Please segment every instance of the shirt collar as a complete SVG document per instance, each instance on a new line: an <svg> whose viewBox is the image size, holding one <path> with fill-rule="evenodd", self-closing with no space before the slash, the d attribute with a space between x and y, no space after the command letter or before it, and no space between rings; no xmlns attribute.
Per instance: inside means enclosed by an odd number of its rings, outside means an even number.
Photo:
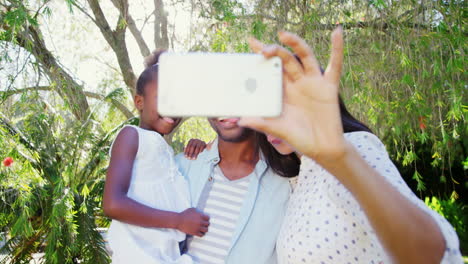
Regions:
<svg viewBox="0 0 468 264"><path fill-rule="evenodd" d="M213 142L210 149L209 150L208 149L204 158L206 162L210 162L216 165L220 162L219 152L218 147L218 138L216 138ZM262 175L263 173L267 168L268 167L265 158L264 154L260 151L260 158L256 165L255 170L258 174L258 175Z"/></svg>
<svg viewBox="0 0 468 264"><path fill-rule="evenodd" d="M204 157L205 161L210 162L216 164L218 164L220 160L219 156L218 145L218 138L216 138L213 142L210 149L208 150L206 150L206 154Z"/></svg>

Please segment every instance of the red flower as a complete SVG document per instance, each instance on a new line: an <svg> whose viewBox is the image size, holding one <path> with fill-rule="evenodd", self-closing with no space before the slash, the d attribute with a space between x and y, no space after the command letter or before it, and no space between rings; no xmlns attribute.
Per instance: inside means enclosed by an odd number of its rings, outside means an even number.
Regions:
<svg viewBox="0 0 468 264"><path fill-rule="evenodd" d="M419 117L419 126L421 130L425 130L426 129L425 118L426 117L421 117L423 116Z"/></svg>
<svg viewBox="0 0 468 264"><path fill-rule="evenodd" d="M2 161L4 162L2 162L5 167L10 167L13 163L14 162L13 158L9 157L7 157Z"/></svg>

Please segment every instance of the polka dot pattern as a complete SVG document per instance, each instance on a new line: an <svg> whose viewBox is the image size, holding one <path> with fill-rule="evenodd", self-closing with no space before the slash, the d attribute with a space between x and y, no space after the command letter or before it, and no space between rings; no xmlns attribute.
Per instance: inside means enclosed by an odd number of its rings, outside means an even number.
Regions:
<svg viewBox="0 0 468 264"><path fill-rule="evenodd" d="M311 159L303 157L299 175L296 180L291 181L294 190L291 195L288 207L277 242L278 264L317 263L392 263L380 243L366 216L353 196L334 176L330 174ZM447 249L441 263L463 263L458 246L458 237L449 223L437 213L431 210L415 195L402 179L398 171L388 156L384 146L375 135L365 132L345 133L345 138L355 147L364 159L393 185L397 190L420 208L432 216L439 226L446 240Z"/></svg>

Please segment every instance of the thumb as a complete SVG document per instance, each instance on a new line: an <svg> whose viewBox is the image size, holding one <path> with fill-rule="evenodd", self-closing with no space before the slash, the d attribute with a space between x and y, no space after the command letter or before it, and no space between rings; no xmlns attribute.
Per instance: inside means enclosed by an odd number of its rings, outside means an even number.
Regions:
<svg viewBox="0 0 468 264"><path fill-rule="evenodd" d="M273 135L277 137L283 138L281 134L282 129L281 128L281 122L276 118L272 118L250 117L243 117L239 120L238 124L241 126L250 128L264 133Z"/></svg>
<svg viewBox="0 0 468 264"><path fill-rule="evenodd" d="M251 37L248 40L249 45L252 51L256 53L261 53L262 49L264 48L264 44L255 38Z"/></svg>
<svg viewBox="0 0 468 264"><path fill-rule="evenodd" d="M257 130L263 130L266 126L266 121L264 118L258 117L241 117L239 121L238 120L238 125L241 126L246 127Z"/></svg>

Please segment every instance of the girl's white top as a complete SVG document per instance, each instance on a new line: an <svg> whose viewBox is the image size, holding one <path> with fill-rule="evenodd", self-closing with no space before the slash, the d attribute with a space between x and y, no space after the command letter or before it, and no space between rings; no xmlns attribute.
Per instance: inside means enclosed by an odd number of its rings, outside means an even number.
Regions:
<svg viewBox="0 0 468 264"><path fill-rule="evenodd" d="M287 263L362 263L387 264L391 262L376 234L359 204L348 190L333 176L308 157L303 157L300 172L288 205L287 210L277 243L278 263L282 264ZM449 223L437 213L431 210L414 194L401 177L397 169L389 158L384 146L375 135L365 132L355 132L345 134L345 138L354 145L363 158L404 196L434 219L444 236L446 243L446 249L441 263L463 263L459 248L459 243L457 235Z"/></svg>
<svg viewBox="0 0 468 264"><path fill-rule="evenodd" d="M187 182L179 172L175 163L173 150L166 142L162 136L156 132L143 129L135 126L130 126L138 131L138 149L133 166L129 189L127 194L129 198L150 207L162 210L180 212L190 207L190 196ZM187 255L180 255L179 242L186 238L186 234L174 229L150 228L137 226L121 222L113 219L108 232L109 245L112 252L112 264L118 264L139 263L143 264L158 263L175 263L179 264L192 263L191 258Z"/></svg>

